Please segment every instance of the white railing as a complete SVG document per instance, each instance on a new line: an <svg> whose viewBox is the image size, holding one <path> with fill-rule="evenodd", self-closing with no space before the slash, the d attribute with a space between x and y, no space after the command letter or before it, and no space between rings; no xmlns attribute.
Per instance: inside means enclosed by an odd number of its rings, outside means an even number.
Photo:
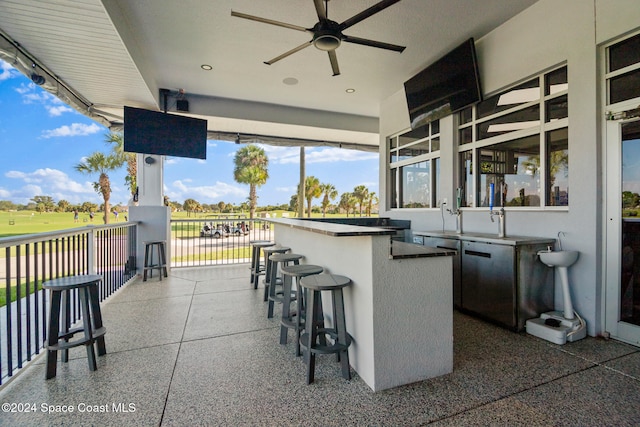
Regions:
<svg viewBox="0 0 640 427"><path fill-rule="evenodd" d="M272 223L259 219L243 219L219 218L217 219L199 219L171 220L171 267L182 267L207 266L246 263L250 262L250 242L254 240L273 240L273 234Z"/></svg>
<svg viewBox="0 0 640 427"><path fill-rule="evenodd" d="M99 289L100 301L108 297L136 275L136 248L137 222L128 222L111 225L92 226L61 231L18 236L0 239L0 326L0 384L5 382L42 350L46 341L47 331L48 296L41 288L43 282L51 279L82 274L98 274L104 277ZM70 322L74 323L81 317L77 292L72 292L68 300L71 316Z"/></svg>

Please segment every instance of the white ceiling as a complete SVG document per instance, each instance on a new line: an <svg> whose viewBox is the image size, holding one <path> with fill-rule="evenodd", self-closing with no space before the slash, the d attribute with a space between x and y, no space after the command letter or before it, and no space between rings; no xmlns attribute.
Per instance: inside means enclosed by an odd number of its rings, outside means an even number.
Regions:
<svg viewBox="0 0 640 427"><path fill-rule="evenodd" d="M406 51L400 53L344 42L336 51L341 74L333 77L327 53L310 46L270 66L263 63L311 39L311 34L230 16L231 10L309 28L319 21L312 0L0 0L0 31L16 42L60 80L91 104L93 113L102 114L111 122L118 122L124 105L161 110L160 87L176 92L182 88L190 105L190 115L207 118L209 130L319 139L378 145L377 127L380 102L400 90L406 80L469 37L477 39L532 4L537 0L403 0L343 31L348 35L406 46ZM340 22L376 4L379 0L329 0L328 18ZM2 47L5 60L12 55L11 49ZM212 71L201 70L202 63L212 65ZM175 98L170 97L169 110L174 110ZM297 79L297 85L286 84L287 79ZM351 95L346 92L349 87L356 90Z"/></svg>

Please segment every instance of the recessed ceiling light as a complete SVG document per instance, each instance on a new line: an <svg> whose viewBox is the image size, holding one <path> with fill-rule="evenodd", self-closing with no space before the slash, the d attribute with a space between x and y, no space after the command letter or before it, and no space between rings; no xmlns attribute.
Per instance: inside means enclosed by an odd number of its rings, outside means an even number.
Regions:
<svg viewBox="0 0 640 427"><path fill-rule="evenodd" d="M349 88L345 90L345 92L350 94L355 92L355 89L351 88Z"/></svg>
<svg viewBox="0 0 640 427"><path fill-rule="evenodd" d="M210 65L206 64L202 64L201 67L201 69L208 71L212 70L213 67Z"/></svg>
<svg viewBox="0 0 640 427"><path fill-rule="evenodd" d="M287 85L295 85L299 83L298 79L292 77L288 77L284 79L283 78L283 83Z"/></svg>

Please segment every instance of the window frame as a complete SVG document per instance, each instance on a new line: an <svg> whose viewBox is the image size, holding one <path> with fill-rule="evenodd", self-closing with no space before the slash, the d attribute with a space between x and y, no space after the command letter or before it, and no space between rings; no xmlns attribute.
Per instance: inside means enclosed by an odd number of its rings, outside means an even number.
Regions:
<svg viewBox="0 0 640 427"><path fill-rule="evenodd" d="M528 102L524 102L478 119L476 105L469 107L458 114L457 138L458 142L456 156L458 171L458 186L463 188L463 207L477 209L488 209L479 205L482 198L480 184L482 176L479 165L480 159L480 152L483 148L537 135L539 142L540 171L539 176L539 205L527 206L506 206L507 209L511 208L519 210L568 210L570 204L558 206L548 204L550 197L550 190L547 185L548 177L547 136L550 132L565 128L569 128L568 106L569 98L568 65L564 63L527 78L485 97L487 100L499 95L508 93L515 88L526 83L537 79L539 94L538 99ZM539 116L536 124L529 127L505 132L497 135L478 140L478 129L480 124L535 107L539 108ZM547 94L547 77L564 68L566 69L567 77L566 87L561 90L551 91ZM555 100L559 100L566 97L567 109L566 117L555 119L548 119L547 108ZM467 173L463 159L471 151L471 171L468 175L472 179L471 183L466 181ZM470 133L470 141L464 142L462 136L463 132ZM464 115L470 119L462 123ZM474 188L464 188L466 184Z"/></svg>
<svg viewBox="0 0 640 427"><path fill-rule="evenodd" d="M401 209L433 209L437 208L440 192L440 152L441 136L439 119L414 130L409 129L394 134L387 138L386 155L387 175L387 202L390 210ZM429 164L430 183L429 206L411 207L403 206L403 168L425 162ZM429 149L424 153L402 158L400 153L404 150L409 150L413 147L421 146L427 142ZM418 130L426 131L425 136L401 145L402 138ZM434 146L437 140L437 148Z"/></svg>

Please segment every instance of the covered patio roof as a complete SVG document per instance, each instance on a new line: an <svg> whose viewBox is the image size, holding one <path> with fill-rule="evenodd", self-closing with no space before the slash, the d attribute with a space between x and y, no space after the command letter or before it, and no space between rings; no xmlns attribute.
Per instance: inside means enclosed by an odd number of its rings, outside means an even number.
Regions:
<svg viewBox="0 0 640 427"><path fill-rule="evenodd" d="M298 0L215 0L135 0L23 0L0 2L0 57L29 76L35 73L45 78L41 85L83 113L114 130L121 130L124 105L163 111L162 88L169 94L168 111L176 112L176 100L188 100L189 107L179 113L208 120L209 138L231 139L238 136L281 144L319 143L376 151L379 144L378 121L380 102L401 89L405 81L470 36L479 39L504 22L533 4L536 0L484 0L480 2L464 0L401 0L343 30L346 35L407 47L402 53L360 44L344 42L335 51L341 74L334 76L327 53L315 48L305 48L270 65L263 63L310 41L312 35L308 32L231 16L233 11L307 28L313 27L318 20L317 8L327 7L327 18L340 23L379 3L375 0Z"/></svg>

